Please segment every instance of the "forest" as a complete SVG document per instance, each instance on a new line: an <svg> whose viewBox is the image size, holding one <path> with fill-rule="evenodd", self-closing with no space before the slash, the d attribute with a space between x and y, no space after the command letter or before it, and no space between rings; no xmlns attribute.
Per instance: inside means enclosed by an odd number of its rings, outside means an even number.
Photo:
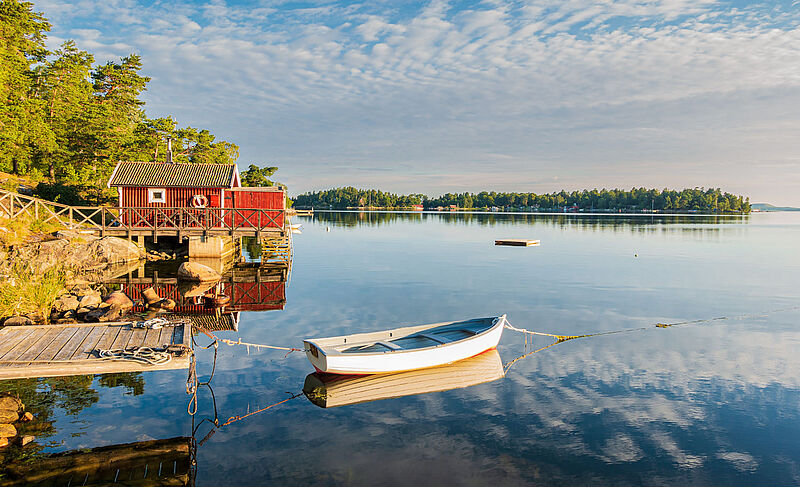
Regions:
<svg viewBox="0 0 800 487"><path fill-rule="evenodd" d="M721 191L719 188L697 188L680 190L635 188L629 190L615 189L597 189L567 192L563 191L544 194L511 192L449 193L432 199L422 194L401 195L375 190L364 190L351 187L343 187L316 192L311 192L296 196L294 205L301 208L309 207L341 209L358 207L403 208L421 204L425 209L448 208L452 206L462 209L490 209L494 207L508 209L550 211L562 211L566 209L585 211L617 211L640 212L646 211L718 213L750 213L749 198Z"/></svg>
<svg viewBox="0 0 800 487"><path fill-rule="evenodd" d="M240 151L236 144L218 139L206 129L179 126L173 117L147 118L141 96L151 78L142 74L142 59L134 54L98 65L92 54L79 48L74 41L68 40L52 52L45 47L46 34L52 26L42 14L34 11L32 3L15 0L0 0L0 171L9 172L38 184L35 190L39 196L67 204L101 204L113 201L114 192L104 186L117 161L166 161L166 138L172 138L174 161L190 163L234 163ZM247 180L264 182L259 173ZM263 174L271 174L276 168L270 167Z"/></svg>

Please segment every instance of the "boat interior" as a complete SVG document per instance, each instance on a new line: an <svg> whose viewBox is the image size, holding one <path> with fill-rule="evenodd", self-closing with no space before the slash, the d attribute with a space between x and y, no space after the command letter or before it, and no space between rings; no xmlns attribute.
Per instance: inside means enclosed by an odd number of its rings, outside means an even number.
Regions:
<svg viewBox="0 0 800 487"><path fill-rule="evenodd" d="M448 344L454 342L477 335L491 328L493 324L493 318L482 318L438 326L409 334L398 333L395 339L391 330L385 340L369 340L333 347L337 351L344 353L368 353L417 349Z"/></svg>

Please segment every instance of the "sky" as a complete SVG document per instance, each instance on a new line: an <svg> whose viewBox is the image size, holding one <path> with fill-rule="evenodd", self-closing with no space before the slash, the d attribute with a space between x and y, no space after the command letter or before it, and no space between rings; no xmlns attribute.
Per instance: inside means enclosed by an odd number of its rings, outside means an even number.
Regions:
<svg viewBox="0 0 800 487"><path fill-rule="evenodd" d="M152 78L144 97L148 117L173 116L181 126L201 127L240 146L239 167L278 165L277 179L288 185L291 194L348 185L402 193L419 192L434 196L447 192L482 191L546 192L597 188L666 187L673 188L714 187L751 197L751 201L800 206L800 0L757 2L693 0L633 0L590 2L571 0L490 1L379 1L359 2L60 0L40 0L33 3L54 25L47 42L51 49L70 38L102 63L133 53L143 56L143 73Z"/></svg>

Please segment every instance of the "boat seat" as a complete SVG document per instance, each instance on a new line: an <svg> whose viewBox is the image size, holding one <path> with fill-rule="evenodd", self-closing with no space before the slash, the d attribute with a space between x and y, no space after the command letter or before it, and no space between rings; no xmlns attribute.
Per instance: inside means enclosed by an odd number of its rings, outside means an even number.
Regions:
<svg viewBox="0 0 800 487"><path fill-rule="evenodd" d="M441 337L438 337L432 334L426 333L418 333L418 336L420 336L439 343L442 344L448 343L448 341Z"/></svg>
<svg viewBox="0 0 800 487"><path fill-rule="evenodd" d="M391 350L399 350L403 348L393 343L384 341L379 341L374 343L378 344Z"/></svg>

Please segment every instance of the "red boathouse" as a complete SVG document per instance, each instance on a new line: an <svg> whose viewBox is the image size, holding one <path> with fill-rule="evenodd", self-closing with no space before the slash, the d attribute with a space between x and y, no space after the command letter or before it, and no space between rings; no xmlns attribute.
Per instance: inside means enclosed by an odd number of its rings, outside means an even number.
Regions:
<svg viewBox="0 0 800 487"><path fill-rule="evenodd" d="M242 188L236 164L205 164L150 162L118 162L107 185L118 188L121 225L130 227L243 229L252 228L285 231L285 189L281 187Z"/></svg>

